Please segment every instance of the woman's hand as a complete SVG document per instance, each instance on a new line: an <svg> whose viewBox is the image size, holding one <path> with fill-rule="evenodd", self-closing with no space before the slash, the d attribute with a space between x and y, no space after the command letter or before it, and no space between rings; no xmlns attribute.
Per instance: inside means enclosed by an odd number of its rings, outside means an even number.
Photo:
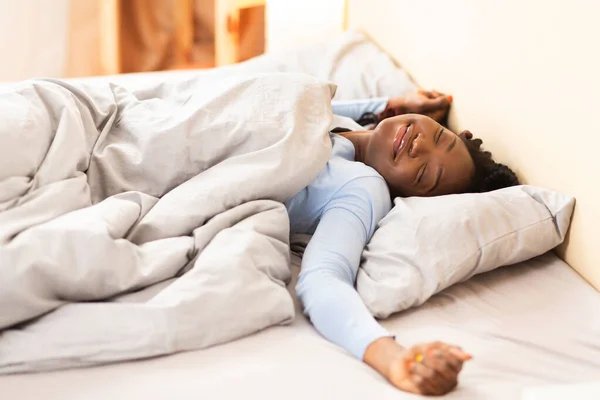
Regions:
<svg viewBox="0 0 600 400"><path fill-rule="evenodd" d="M458 347L441 342L436 342L417 345L405 350L391 338L382 338L372 343L365 352L364 361L383 375L395 386L404 391L424 395L444 395L456 387L458 383L458 375L462 369L463 363L473 357L466 353Z"/></svg>
<svg viewBox="0 0 600 400"><path fill-rule="evenodd" d="M472 357L457 347L440 342L434 342L414 346L407 350L401 359L396 362L390 369L389 381L400 389L410 392L425 395L444 395L456 387L458 383L458 375L462 369L463 363Z"/></svg>
<svg viewBox="0 0 600 400"><path fill-rule="evenodd" d="M417 93L413 93L398 97L392 98L388 101L388 105L384 111L378 115L379 121L394 116L409 113L414 113L426 115L435 120L441 123L447 116L452 100L452 96L447 95L438 92L434 90L430 91L419 90Z"/></svg>

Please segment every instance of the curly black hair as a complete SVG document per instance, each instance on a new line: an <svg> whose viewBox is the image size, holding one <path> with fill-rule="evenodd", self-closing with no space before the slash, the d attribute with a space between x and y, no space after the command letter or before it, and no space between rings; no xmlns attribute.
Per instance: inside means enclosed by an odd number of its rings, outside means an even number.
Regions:
<svg viewBox="0 0 600 400"><path fill-rule="evenodd" d="M479 193L491 191L520 184L516 175L508 166L494 161L490 152L485 150L481 147L483 142L481 139L473 138L472 132L464 131L458 135L462 140L466 146L473 161L475 166L475 173L470 186L466 191L468 193Z"/></svg>

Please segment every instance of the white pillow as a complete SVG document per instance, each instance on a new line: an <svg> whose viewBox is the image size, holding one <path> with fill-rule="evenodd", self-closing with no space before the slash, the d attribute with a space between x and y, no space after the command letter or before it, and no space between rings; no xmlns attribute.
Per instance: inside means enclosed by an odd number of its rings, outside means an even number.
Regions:
<svg viewBox="0 0 600 400"><path fill-rule="evenodd" d="M486 193L453 195L428 198L397 198L393 209L381 222L363 254L363 261L357 277L357 289L366 305L376 317L385 318L391 314L423 303L434 294L458 282L468 279L474 275L492 270L498 267L517 263L545 253L561 243L565 238L574 206L574 198L546 189L529 186L516 186Z"/></svg>
<svg viewBox="0 0 600 400"><path fill-rule="evenodd" d="M389 97L400 96L417 90L417 85L413 82L405 71L395 64L393 60L363 33L355 31L348 31L336 37L330 38L321 42L280 52L272 52L237 65L234 68L260 72L296 72L309 74L318 78L331 81L338 86L334 99L339 100L348 100L377 97Z"/></svg>

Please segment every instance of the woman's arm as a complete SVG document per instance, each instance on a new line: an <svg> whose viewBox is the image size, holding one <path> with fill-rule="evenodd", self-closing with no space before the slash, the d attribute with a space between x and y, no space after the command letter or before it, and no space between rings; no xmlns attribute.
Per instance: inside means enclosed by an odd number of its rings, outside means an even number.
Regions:
<svg viewBox="0 0 600 400"><path fill-rule="evenodd" d="M406 350L394 341L391 334L378 324L369 312L354 287L361 255L377 224L390 207L389 195L383 181L379 182L374 178L359 178L345 185L328 203L317 228L303 256L302 269L297 286L297 291L305 310L317 330L330 341L344 348L379 372L398 388L410 392L424 394L443 394L455 387L462 360L448 351L453 347L441 344L424 345ZM387 201L387 206L376 206ZM427 355L431 350L439 353ZM457 354L463 354L456 348Z"/></svg>
<svg viewBox="0 0 600 400"><path fill-rule="evenodd" d="M350 100L342 101L336 100L332 100L331 104L332 108L332 113L341 116L350 118L355 121L358 121L365 113L372 113L376 115L380 114L386 109L388 102L388 97L381 97L379 98L368 99Z"/></svg>
<svg viewBox="0 0 600 400"><path fill-rule="evenodd" d="M329 340L347 350L358 359L363 359L366 348L378 338L393 336L379 325L371 315L356 291L354 285L361 253L366 241L366 233L361 223L354 213L342 208L332 208L324 213L318 226L303 255L302 268L296 289L305 311L318 331Z"/></svg>
<svg viewBox="0 0 600 400"><path fill-rule="evenodd" d="M366 99L342 101L332 101L332 110L333 114L351 118L355 121L359 121L364 115L369 113L373 114L378 121L391 117L408 113L414 113L426 115L439 122L443 122L447 115L452 101L452 97L436 91L427 91L421 90L418 92L390 98L382 97L370 99Z"/></svg>

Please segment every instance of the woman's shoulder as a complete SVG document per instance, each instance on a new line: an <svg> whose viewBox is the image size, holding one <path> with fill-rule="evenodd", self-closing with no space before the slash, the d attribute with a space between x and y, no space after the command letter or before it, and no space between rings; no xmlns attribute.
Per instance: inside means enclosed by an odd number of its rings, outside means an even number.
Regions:
<svg viewBox="0 0 600 400"><path fill-rule="evenodd" d="M365 170L364 173L358 174L351 176L346 176L345 183L341 185L338 191L338 195L355 195L363 198L372 204L382 204L380 205L391 207L391 198L388 186L383 178L373 170L373 172Z"/></svg>
<svg viewBox="0 0 600 400"><path fill-rule="evenodd" d="M384 179L375 171L363 164L354 162L354 164L361 164L364 168L358 166L354 166L359 173L349 174L347 169L343 178L343 182L339 187L328 203L328 207L342 208L346 209L354 214L365 223L365 225L370 227L371 233L379 221L391 210L392 204L390 193L387 185Z"/></svg>

